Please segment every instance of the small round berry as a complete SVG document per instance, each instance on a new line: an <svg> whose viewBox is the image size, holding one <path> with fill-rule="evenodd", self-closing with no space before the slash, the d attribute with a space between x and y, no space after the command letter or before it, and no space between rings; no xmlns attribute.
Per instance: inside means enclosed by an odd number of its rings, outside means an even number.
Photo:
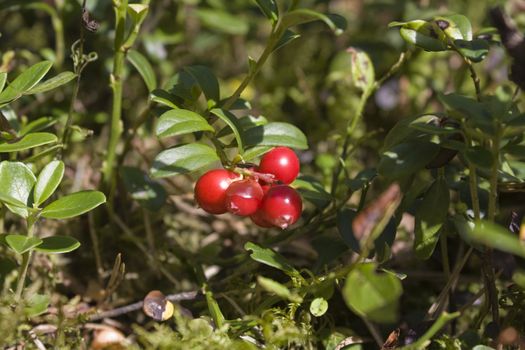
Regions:
<svg viewBox="0 0 525 350"><path fill-rule="evenodd" d="M227 210L232 213L241 216L246 216L254 214L257 210L260 204L264 194L263 190L257 181L253 179L247 179L234 182L230 185L226 192L226 199L225 201Z"/></svg>
<svg viewBox="0 0 525 350"><path fill-rule="evenodd" d="M293 182L299 173L300 165L299 160L294 151L286 147L276 147L262 157L258 170L259 172L273 174L276 178L278 180L285 184Z"/></svg>
<svg viewBox="0 0 525 350"><path fill-rule="evenodd" d="M296 190L286 185L278 185L270 188L264 197L259 209L263 213L262 215L265 220L275 226L285 229L296 222L300 217L302 210L302 199Z"/></svg>
<svg viewBox="0 0 525 350"><path fill-rule="evenodd" d="M266 228L270 228L275 226L265 218L265 215L263 211L259 209L256 213L250 216L251 221L255 224L261 227Z"/></svg>
<svg viewBox="0 0 525 350"><path fill-rule="evenodd" d="M226 197L226 191L233 181L240 179L239 175L233 172L222 169L215 169L207 172L199 178L195 186L194 195L195 193L195 200L202 209L211 214L224 214L227 210L225 201Z"/></svg>

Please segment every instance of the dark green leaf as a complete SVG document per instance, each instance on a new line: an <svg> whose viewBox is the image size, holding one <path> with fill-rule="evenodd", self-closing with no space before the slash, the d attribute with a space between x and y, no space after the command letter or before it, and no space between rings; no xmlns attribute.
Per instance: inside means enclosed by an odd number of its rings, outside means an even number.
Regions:
<svg viewBox="0 0 525 350"><path fill-rule="evenodd" d="M50 254L54 254L67 253L77 249L81 244L75 238L68 236L50 236L42 239L42 243L35 248L37 251Z"/></svg>
<svg viewBox="0 0 525 350"><path fill-rule="evenodd" d="M25 93L36 85L46 74L52 66L52 62L48 61L44 61L36 64L30 67L14 79L7 87L7 88L0 93L0 106L7 103L12 101L20 97Z"/></svg>
<svg viewBox="0 0 525 350"><path fill-rule="evenodd" d="M229 128L234 132L235 138L237 142L237 146L240 154L242 155L244 152L244 143L242 138L241 129L242 131L242 126L236 116L229 112L221 109L216 108L209 111L227 124Z"/></svg>
<svg viewBox="0 0 525 350"><path fill-rule="evenodd" d="M293 182L292 186L298 190L303 198L310 201L315 204L316 208L322 208L329 204L332 200L332 196L324 189L321 183L314 178L305 176L301 176Z"/></svg>
<svg viewBox="0 0 525 350"><path fill-rule="evenodd" d="M248 32L249 28L248 22L240 16L232 14L215 9L207 9L201 8L196 11L197 16L203 25L209 28L226 34L237 35L244 35Z"/></svg>
<svg viewBox="0 0 525 350"><path fill-rule="evenodd" d="M493 161L492 154L487 150L480 146L474 146L466 149L463 154L468 161L472 163L476 166L483 169L491 169Z"/></svg>
<svg viewBox="0 0 525 350"><path fill-rule="evenodd" d="M156 129L156 133L160 138L190 133L198 131L214 131L213 127L201 116L198 114L189 110L181 109L174 109L166 112L161 115L157 123Z"/></svg>
<svg viewBox="0 0 525 350"><path fill-rule="evenodd" d="M157 86L157 82L154 70L153 69L147 58L137 51L132 49L127 52L127 58L139 73L147 87L148 91L153 91Z"/></svg>
<svg viewBox="0 0 525 350"><path fill-rule="evenodd" d="M153 163L151 173L153 177L164 177L186 173L197 170L220 160L214 149L206 145L194 143L168 149L158 154Z"/></svg>
<svg viewBox="0 0 525 350"><path fill-rule="evenodd" d="M211 100L217 103L220 101L220 90L219 83L213 72L208 67L195 65L195 66L184 67L184 70L193 77L208 100Z"/></svg>
<svg viewBox="0 0 525 350"><path fill-rule="evenodd" d="M28 302L24 308L24 312L27 317L34 317L42 314L47 311L50 300L49 296L40 294L35 294L30 296Z"/></svg>
<svg viewBox="0 0 525 350"><path fill-rule="evenodd" d="M383 273L379 274L375 272L377 266L373 263L362 263L352 270L348 275L343 288L343 296L346 303L355 313L369 320L381 323L393 323L397 320L397 316L399 299L402 293L402 285L398 278L391 274Z"/></svg>
<svg viewBox="0 0 525 350"><path fill-rule="evenodd" d="M278 50L280 48L285 46L294 40L300 37L300 34L298 34L289 29L287 29L283 34L275 46L273 50L274 51Z"/></svg>
<svg viewBox="0 0 525 350"><path fill-rule="evenodd" d="M174 109L178 109L179 108L176 103L177 102L176 98L177 97L172 94L164 90L158 89L154 89L156 90L151 91L150 96L151 101L154 102L161 104Z"/></svg>
<svg viewBox="0 0 525 350"><path fill-rule="evenodd" d="M149 176L140 169L131 167L122 167L121 172L122 178L127 191L130 193L131 197L139 202L139 204L152 211L157 211L163 206L167 197L167 194L163 186L155 181L149 178Z"/></svg>
<svg viewBox="0 0 525 350"><path fill-rule="evenodd" d="M95 208L106 202L106 197L102 192L90 190L92 191L84 191L78 192L62 197L46 206L41 213L42 217L54 219L65 219L81 215Z"/></svg>
<svg viewBox="0 0 525 350"><path fill-rule="evenodd" d="M442 178L438 178L431 186L425 195L420 205L417 206L415 217L415 236L414 247L416 256L421 259L428 259L432 254L439 239L439 234L447 216L450 199L449 190L446 181Z"/></svg>
<svg viewBox="0 0 525 350"><path fill-rule="evenodd" d="M58 141L56 135L50 133L40 132L35 133L31 133L27 134L20 139L15 142L6 142L0 143L0 153L5 153L16 152L33 148Z"/></svg>
<svg viewBox="0 0 525 350"><path fill-rule="evenodd" d="M332 15L326 15L316 11L304 8L293 10L287 13L282 16L281 25L284 28L288 28L297 25L319 20L323 22L332 30L337 34L341 34L346 28L346 20L340 16Z"/></svg>
<svg viewBox="0 0 525 350"><path fill-rule="evenodd" d="M30 133L34 133L45 129L50 127L57 123L58 119L59 118L53 117L48 117L42 117L30 122L22 127L19 132L20 135L25 135Z"/></svg>
<svg viewBox="0 0 525 350"><path fill-rule="evenodd" d="M275 2L275 0L255 0L257 4L263 13L267 18L273 22L276 22L278 18L278 8Z"/></svg>
<svg viewBox="0 0 525 350"><path fill-rule="evenodd" d="M5 240L9 247L19 254L22 254L36 247L41 244L42 244L42 240L36 237L29 237L25 235L14 234L10 234L5 237Z"/></svg>
<svg viewBox="0 0 525 350"><path fill-rule="evenodd" d="M63 162L58 160L54 160L46 165L42 170L39 175L36 183L34 187L34 191L33 196L34 200L34 204L38 206L50 197L54 193L61 181L64 174L65 167Z"/></svg>
<svg viewBox="0 0 525 350"><path fill-rule="evenodd" d="M269 278L266 278L262 276L258 276L257 279L258 284L265 290L268 292L276 294L279 297L283 299L298 303L302 303L302 298L298 295L292 292L284 285L280 283Z"/></svg>
<svg viewBox="0 0 525 350"><path fill-rule="evenodd" d="M7 204L7 207L13 212L25 218L28 217L28 210L24 207L30 205L29 198L34 185L36 181L36 178L28 166L20 162L14 162L4 161L0 163L0 192L3 196L15 199L17 202L9 204L16 204L16 206ZM24 208L18 205L23 204ZM6 199L5 203L10 203Z"/></svg>
<svg viewBox="0 0 525 350"><path fill-rule="evenodd" d="M244 136L245 144L247 148L255 146L284 146L299 149L307 149L308 147L306 136L304 134L301 130L291 124L279 122L272 122L265 125L252 128L245 131Z"/></svg>
<svg viewBox="0 0 525 350"><path fill-rule="evenodd" d="M444 33L439 29L435 23L433 23L421 20L416 20L408 22L393 22L388 25L391 27L400 26L400 36L407 42L428 51L443 51L447 49Z"/></svg>
<svg viewBox="0 0 525 350"><path fill-rule="evenodd" d="M244 151L243 158L246 161L250 161L263 155L272 149L274 147L268 146L259 146L261 147L256 147L250 148Z"/></svg>
<svg viewBox="0 0 525 350"><path fill-rule="evenodd" d="M466 16L458 14L455 14L443 17L442 18L448 21L450 25L444 31L448 36L454 39L461 39L469 41L473 39L472 30L472 26L469 20Z"/></svg>
<svg viewBox="0 0 525 350"><path fill-rule="evenodd" d="M24 93L25 95L29 95L33 94L42 93L52 90L58 87L66 84L77 77L75 73L68 71L60 73L56 76L38 84L33 87Z"/></svg>
<svg viewBox="0 0 525 350"><path fill-rule="evenodd" d="M425 167L425 165L437 155L440 149L439 145L430 142L414 141L409 141L396 145L391 149L383 153L378 166L378 172L389 179L398 179L405 176L410 175Z"/></svg>
<svg viewBox="0 0 525 350"><path fill-rule="evenodd" d="M466 232L468 238L473 241L487 246L493 248L525 258L525 245L523 241L521 241L517 235L512 233L507 229L494 223L485 220L481 220L476 222L473 228L466 226L468 229Z"/></svg>
<svg viewBox="0 0 525 350"><path fill-rule="evenodd" d="M251 242L249 242L244 245L245 250L250 250L253 252L249 255L252 259L258 262L278 269L284 272L290 276L295 276L295 277L300 275L298 271L283 257L281 255L270 249L261 247Z"/></svg>
<svg viewBox="0 0 525 350"><path fill-rule="evenodd" d="M474 62L481 62L485 58L488 53L490 48L489 44L486 40L480 39L476 39L471 41L461 40L455 40L454 43L458 49L461 54L462 55L467 58Z"/></svg>
<svg viewBox="0 0 525 350"><path fill-rule="evenodd" d="M257 117L249 115L249 116L242 117L236 120L237 129L244 131L254 127L267 124L268 122L266 118L262 116ZM233 133L231 126L226 126L217 133L217 137L221 137L226 136Z"/></svg>
<svg viewBox="0 0 525 350"><path fill-rule="evenodd" d="M385 138L381 151L385 151L390 149L395 146L409 139L415 139L419 137L424 133L416 127L412 127L412 125L418 125L427 124L431 122L441 116L434 114L425 114L407 118L405 118L396 123L394 127L390 130Z"/></svg>

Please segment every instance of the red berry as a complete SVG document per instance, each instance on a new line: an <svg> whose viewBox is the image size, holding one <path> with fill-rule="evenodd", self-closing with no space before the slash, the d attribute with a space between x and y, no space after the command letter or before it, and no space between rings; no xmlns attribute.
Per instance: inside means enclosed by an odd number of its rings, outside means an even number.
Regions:
<svg viewBox="0 0 525 350"><path fill-rule="evenodd" d="M258 182L253 179L247 179L234 182L230 185L226 192L226 201L225 201L227 210L232 213L241 216L246 216L254 214L257 210L260 204L264 194L262 189Z"/></svg>
<svg viewBox="0 0 525 350"><path fill-rule="evenodd" d="M268 228L275 226L267 220L266 220L264 212L262 210L258 210L255 214L251 215L250 218L252 221L252 222L261 227Z"/></svg>
<svg viewBox="0 0 525 350"><path fill-rule="evenodd" d="M270 188L264 197L259 209L263 213L262 215L265 220L273 225L284 229L295 223L300 217L302 210L302 199L296 190L286 185L278 185Z"/></svg>
<svg viewBox="0 0 525 350"><path fill-rule="evenodd" d="M288 184L294 181L299 172L300 166L299 160L294 151L286 147L276 147L262 157L258 170L259 172L273 174L276 178L278 180L285 184Z"/></svg>
<svg viewBox="0 0 525 350"><path fill-rule="evenodd" d="M213 214L221 214L227 211L225 200L226 198L226 191L232 182L239 179L239 175L230 171L222 169L216 169L207 172L199 178L195 186L194 192L196 201L201 208L207 212Z"/></svg>

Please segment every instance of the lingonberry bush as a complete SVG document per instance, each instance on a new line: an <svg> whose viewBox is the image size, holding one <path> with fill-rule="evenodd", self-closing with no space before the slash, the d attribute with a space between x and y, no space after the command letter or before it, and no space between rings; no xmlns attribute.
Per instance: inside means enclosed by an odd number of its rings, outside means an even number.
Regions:
<svg viewBox="0 0 525 350"><path fill-rule="evenodd" d="M141 349L517 349L525 345L525 293L523 201L525 189L523 89L525 85L523 6L519 1L458 2L261 0L245 1L56 1L11 0L0 3L0 204L0 346L7 349Z"/></svg>

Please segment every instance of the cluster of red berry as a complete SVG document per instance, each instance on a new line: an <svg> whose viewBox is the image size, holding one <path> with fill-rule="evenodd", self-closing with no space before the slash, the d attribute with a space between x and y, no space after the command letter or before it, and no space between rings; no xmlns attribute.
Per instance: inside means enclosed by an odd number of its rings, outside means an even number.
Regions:
<svg viewBox="0 0 525 350"><path fill-rule="evenodd" d="M302 209L302 200L296 190L288 186L298 175L300 166L299 160L294 152L286 147L277 147L263 156L259 166L247 171L244 176L225 169L215 169L207 172L199 178L195 186L195 198L200 207L207 212L213 214L220 214L228 212L241 216L249 216L254 223L262 227L279 227L284 229L293 224L299 219Z"/></svg>

